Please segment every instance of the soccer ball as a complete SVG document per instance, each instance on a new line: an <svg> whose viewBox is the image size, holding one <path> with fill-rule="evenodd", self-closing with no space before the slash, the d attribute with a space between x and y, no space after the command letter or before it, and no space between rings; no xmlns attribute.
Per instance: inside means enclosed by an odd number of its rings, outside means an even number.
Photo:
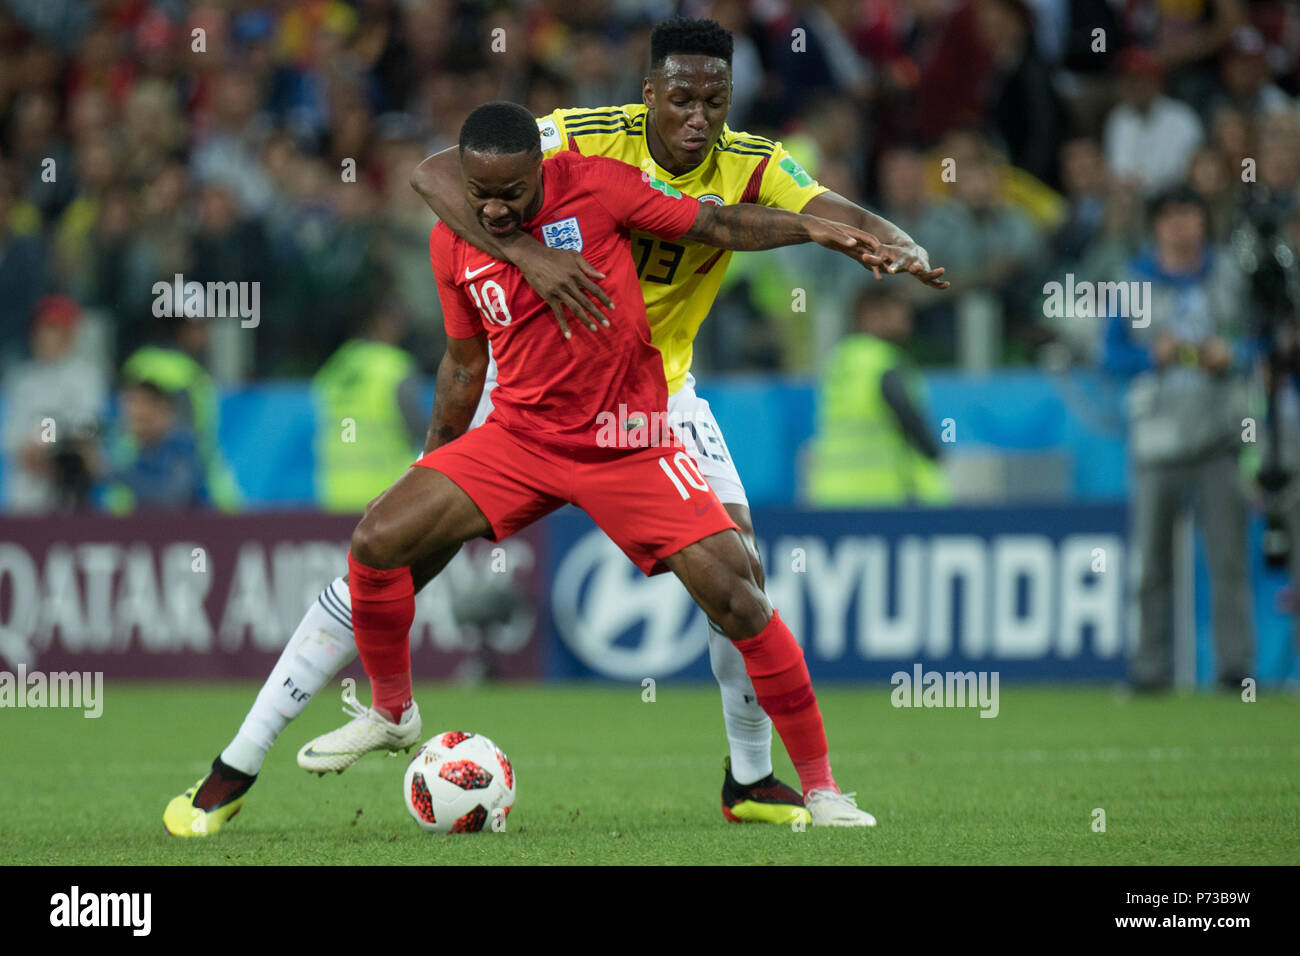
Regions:
<svg viewBox="0 0 1300 956"><path fill-rule="evenodd" d="M515 781L513 769L506 755L487 737L463 731L451 731L437 734L422 745L409 763L404 776L403 789L406 806L418 825L426 831L444 833L478 832L486 828L501 830L515 799Z"/></svg>

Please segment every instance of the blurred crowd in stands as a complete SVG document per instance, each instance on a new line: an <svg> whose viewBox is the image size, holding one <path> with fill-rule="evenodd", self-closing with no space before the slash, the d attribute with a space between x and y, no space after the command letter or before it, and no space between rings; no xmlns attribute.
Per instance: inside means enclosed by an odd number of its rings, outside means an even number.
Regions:
<svg viewBox="0 0 1300 956"><path fill-rule="evenodd" d="M442 352L441 321L426 251L432 216L407 183L421 158L454 143L463 117L485 99L517 99L539 115L561 106L605 106L639 101L652 24L675 13L716 18L736 37L731 127L781 139L815 178L908 229L954 285L940 294L906 278L888 279L916 312L911 354L923 364L991 365L1105 363L1105 316L1046 317L1045 281L1122 279L1152 244L1150 203L1180 186L1208 211L1206 245L1222 249L1250 204L1264 203L1287 234L1300 238L1300 5L1274 0L729 0L677 3L669 0L10 0L0 15L0 361L11 508L14 470L37 460L38 421L54 417L81 436L107 418L113 382L135 385L124 421L126 464L84 457L91 482L114 476L138 499L161 502L224 500L214 413L197 414L212 384L314 375L341 346L377 322L430 374ZM813 248L738 257L697 349L696 374L763 370L808 375L823 370L870 277ZM156 316L154 285L180 275L197 282L261 282L261 321L254 330L228 319L196 324ZM172 350L175 361L149 360L122 374L141 349ZM158 395L170 400L172 422L149 414ZM804 311L791 310L793 287L808 290ZM182 493L168 475L198 475ZM155 447L157 461L140 465L139 447ZM37 494L25 508L53 506Z"/></svg>

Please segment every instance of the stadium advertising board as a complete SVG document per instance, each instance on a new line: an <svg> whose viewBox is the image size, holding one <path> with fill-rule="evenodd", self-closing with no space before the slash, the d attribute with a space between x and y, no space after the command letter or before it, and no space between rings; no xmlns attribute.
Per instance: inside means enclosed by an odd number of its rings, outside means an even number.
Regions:
<svg viewBox="0 0 1300 956"><path fill-rule="evenodd" d="M347 545L356 517L304 513L232 516L213 514L162 514L122 519L81 516L5 519L0 530L0 669L102 671L109 678L264 678L307 608L332 579L346 570ZM538 640L540 535L532 529L499 546L480 540L467 545L447 569L419 595L412 637L412 661L416 678L489 675L510 678L539 677L542 656ZM355 661L347 673L361 672Z"/></svg>
<svg viewBox="0 0 1300 956"><path fill-rule="evenodd" d="M1122 678L1127 632L1125 510L1117 505L846 512L755 511L754 518L767 571L767 591L804 648L814 679L884 679L919 662L938 670L998 670L1004 679ZM557 677L597 675L618 680L709 677L705 621L675 578L666 574L647 579L581 514L568 508L550 519L552 629L547 674Z"/></svg>

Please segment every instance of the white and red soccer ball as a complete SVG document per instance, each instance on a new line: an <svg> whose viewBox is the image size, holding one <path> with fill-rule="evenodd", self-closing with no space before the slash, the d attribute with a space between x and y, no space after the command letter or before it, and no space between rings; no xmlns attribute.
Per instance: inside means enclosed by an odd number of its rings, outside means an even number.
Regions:
<svg viewBox="0 0 1300 956"><path fill-rule="evenodd" d="M513 769L506 755L488 737L463 731L450 731L437 734L422 745L408 764L403 781L404 799L408 810L421 828L429 832L456 833L478 832L486 829L501 830L515 799L515 781Z"/></svg>

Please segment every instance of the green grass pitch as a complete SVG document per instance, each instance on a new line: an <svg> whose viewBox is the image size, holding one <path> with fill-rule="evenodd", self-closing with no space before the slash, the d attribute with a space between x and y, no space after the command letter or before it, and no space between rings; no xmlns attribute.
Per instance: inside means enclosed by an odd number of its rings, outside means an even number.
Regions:
<svg viewBox="0 0 1300 956"><path fill-rule="evenodd" d="M344 721L337 695L322 696L283 734L239 816L213 838L184 840L167 837L160 820L165 803L200 776L235 730L256 690L255 684L106 684L102 718L85 720L79 711L0 710L2 746L0 856L7 864L1155 864L1294 864L1300 861L1300 700L1265 690L1253 704L1228 694L1126 699L1107 689L1004 685L997 718L980 718L974 709L894 709L887 684L819 687L837 780L880 820L877 828L850 830L726 824L718 810L724 742L717 688L660 681L655 702L643 702L641 687L497 685L471 689L447 685L417 686L426 734L462 728L488 734L510 755L518 776L517 801L505 832L450 837L419 832L400 799L405 759L370 754L343 775L309 776L294 764L298 746ZM778 740L777 775L798 785ZM1105 811L1105 832L1094 831L1095 809Z"/></svg>

